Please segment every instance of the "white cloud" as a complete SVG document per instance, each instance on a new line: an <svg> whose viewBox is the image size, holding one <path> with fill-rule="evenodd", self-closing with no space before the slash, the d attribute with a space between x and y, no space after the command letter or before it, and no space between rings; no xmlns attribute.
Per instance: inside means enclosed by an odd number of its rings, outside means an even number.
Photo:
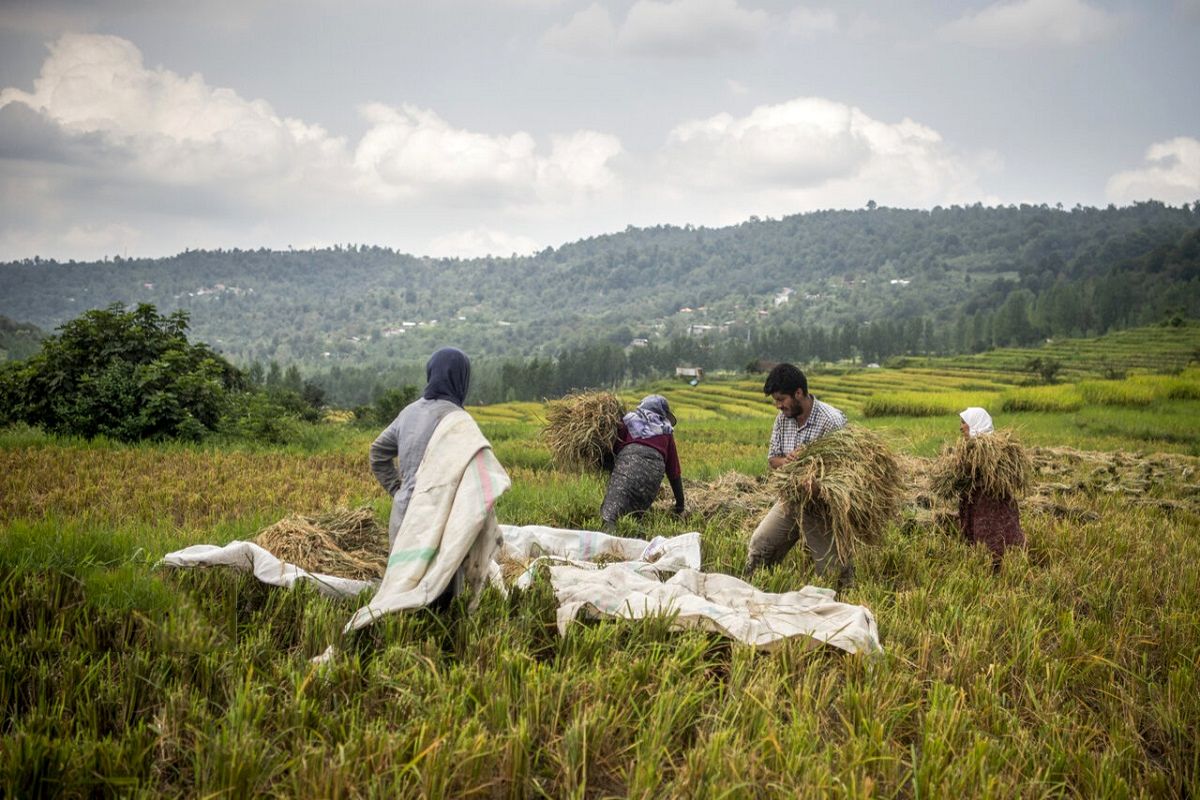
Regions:
<svg viewBox="0 0 1200 800"><path fill-rule="evenodd" d="M606 189L617 180L607 162L622 151L617 138L588 130L553 138L549 156L539 156L534 138L523 131L510 135L491 135L454 128L434 112L409 106L396 109L373 103L362 110L371 126L356 148L354 160L363 185L387 199L411 199L424 196L449 197L462 204L492 204L498 199L526 202L538 199Z"/></svg>
<svg viewBox="0 0 1200 800"><path fill-rule="evenodd" d="M1088 4L1082 0L1010 0L992 4L977 12L968 14L942 27L939 34L945 39L983 47L1016 48L1031 46L1076 46L1103 39L1117 31L1121 24L1118 16Z"/></svg>
<svg viewBox="0 0 1200 800"><path fill-rule="evenodd" d="M726 88L734 95L744 95L749 92L749 88L744 84L734 79L730 78L725 81Z"/></svg>
<svg viewBox="0 0 1200 800"><path fill-rule="evenodd" d="M551 137L552 150L550 156L538 164L539 189L547 193L566 193L577 196L583 193L604 191L613 187L619 182L609 163L623 152L619 139L612 135L590 131L578 131L571 134Z"/></svg>
<svg viewBox="0 0 1200 800"><path fill-rule="evenodd" d="M719 198L726 207L774 214L829 207L859 207L869 199L890 205L915 206L983 199L976 180L992 161L985 153L970 158L955 153L933 129L908 119L889 124L872 118L858 108L822 98L800 98L782 104L761 106L742 118L724 114L680 124L672 130L662 156L660 183L674 187L678 196L699 190L708 198Z"/></svg>
<svg viewBox="0 0 1200 800"><path fill-rule="evenodd" d="M836 12L827 8L812 8L798 5L788 16L788 28L794 34L809 37L814 37L818 35L834 33L838 30L838 18Z"/></svg>
<svg viewBox="0 0 1200 800"><path fill-rule="evenodd" d="M200 75L184 77L164 69L147 69L136 46L118 37L71 34L56 40L31 93L11 88L0 91L0 108L17 103L36 110L71 136L100 136L110 150L125 153L131 167L145 179L179 185L211 185L231 181L264 197L293 203L297 191L315 194L345 193L349 185L371 190L384 201L434 196L470 203L507 196L525 200L606 189L616 181L608 162L622 151L618 139L606 134L584 130L552 138L549 154L539 154L536 140L526 132L496 135L455 128L432 111L409 106L366 105L362 111L370 127L352 152L344 139L331 136L319 126L277 115L265 100L245 100L230 89L210 87Z"/></svg>
<svg viewBox="0 0 1200 800"><path fill-rule="evenodd" d="M1200 200L1200 140L1189 137L1178 137L1173 139L1153 144L1147 149L1145 157L1148 164L1140 169L1124 171L1115 174L1107 181L1106 194L1110 201L1120 203L1151 199L1174 204Z"/></svg>
<svg viewBox="0 0 1200 800"><path fill-rule="evenodd" d="M554 26L544 34L542 40L545 45L573 55L600 55L610 52L614 47L616 36L616 29L607 9L598 3L593 3L575 14L566 24Z"/></svg>
<svg viewBox="0 0 1200 800"><path fill-rule="evenodd" d="M756 185L804 185L851 173L871 154L859 131L854 130L855 109L819 98L803 98L779 105L757 107L747 117L737 118L727 114L685 122L675 127L668 136L667 153L676 176L697 186L724 185L734 182L750 182Z"/></svg>
<svg viewBox="0 0 1200 800"><path fill-rule="evenodd" d="M636 55L662 57L703 57L752 48L764 37L770 25L770 17L765 11L744 8L735 0L636 0L619 26L615 24L607 9L598 3L593 3L577 13L566 23L552 27L543 37L543 43L553 48L577 55L605 54L617 50Z"/></svg>
<svg viewBox="0 0 1200 800"><path fill-rule="evenodd" d="M814 97L678 123L660 148L632 155L609 133L579 129L541 138L521 130L497 133L460 127L429 108L369 103L361 107L366 133L352 143L305 121L282 117L264 100L247 100L228 88L210 86L200 74L185 77L160 67L147 68L137 47L117 37L72 35L56 40L31 90L0 90L0 258L33 255L81 258L107 253L165 254L187 247L278 247L317 241L364 241L437 254L472 255L529 252L541 245L626 226L671 221L722 224L756 213L774 215L827 207L860 207L868 200L903 206L988 200L977 186L987 158L957 153L931 128L910 120L884 123L847 104ZM745 91L741 84L728 82L730 92Z"/></svg>
<svg viewBox="0 0 1200 800"><path fill-rule="evenodd" d="M448 257L471 258L487 256L506 257L513 254L528 255L537 252L540 248L537 242L530 238L484 227L479 227L435 237L429 243L426 254L436 257Z"/></svg>
<svg viewBox="0 0 1200 800"><path fill-rule="evenodd" d="M0 90L0 259L34 252L62 257L86 257L138 247L157 254L188 246L279 246L313 239L373 241L409 247L443 231L469 228L483 206L500 223L517 218L560 219L600 195L620 196L621 179L614 165L624 154L618 138L590 130L567 131L540 142L525 131L496 134L455 127L430 109L369 104L362 109L369 128L353 145L306 121L282 117L264 100L248 100L229 89L209 85L201 75L182 76L163 68L147 68L136 45L118 37L71 34L55 40L31 91L11 87Z"/></svg>
<svg viewBox="0 0 1200 800"><path fill-rule="evenodd" d="M278 116L265 101L246 101L231 90L209 87L200 75L184 77L164 69L146 69L139 50L129 41L112 36L68 34L55 41L30 94L10 87L0 91L0 108L16 102L35 109L70 135L98 134L110 148L127 152L132 169L161 181L185 184L209 183L215 180L272 179L289 182L345 160L344 141L329 135L318 126Z"/></svg>

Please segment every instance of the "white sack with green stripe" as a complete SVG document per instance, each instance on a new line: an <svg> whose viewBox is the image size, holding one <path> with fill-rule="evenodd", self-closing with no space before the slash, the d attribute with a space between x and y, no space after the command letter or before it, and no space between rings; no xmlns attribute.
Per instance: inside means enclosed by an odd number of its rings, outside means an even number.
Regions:
<svg viewBox="0 0 1200 800"><path fill-rule="evenodd" d="M510 487L510 480L476 423L466 411L455 411L447 415L434 431L415 477L415 488L391 551L384 576L371 602L356 611L344 630L348 631L362 628L384 614L425 606L437 598L450 584L461 565L464 569L464 589L479 591L488 579L490 565L502 541L493 508L498 497Z"/></svg>

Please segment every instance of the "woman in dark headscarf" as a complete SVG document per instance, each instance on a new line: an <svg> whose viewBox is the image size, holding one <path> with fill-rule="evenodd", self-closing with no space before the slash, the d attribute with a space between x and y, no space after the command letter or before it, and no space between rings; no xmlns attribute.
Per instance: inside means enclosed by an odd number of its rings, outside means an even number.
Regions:
<svg viewBox="0 0 1200 800"><path fill-rule="evenodd" d="M625 514L645 512L654 501L664 476L668 477L675 499L675 513L682 514L685 508L680 465L673 432L676 421L664 396L651 395L644 398L635 410L624 416L614 446L615 462L601 510L604 531L615 532L617 519Z"/></svg>
<svg viewBox="0 0 1200 800"><path fill-rule="evenodd" d="M404 408L395 419L370 446L370 464L375 477L393 499L389 528L389 549L403 520L415 486L415 476L433 432L448 413L462 408L467 395L470 379L470 362L466 354L455 348L447 347L434 352L426 365L427 384L420 398Z"/></svg>

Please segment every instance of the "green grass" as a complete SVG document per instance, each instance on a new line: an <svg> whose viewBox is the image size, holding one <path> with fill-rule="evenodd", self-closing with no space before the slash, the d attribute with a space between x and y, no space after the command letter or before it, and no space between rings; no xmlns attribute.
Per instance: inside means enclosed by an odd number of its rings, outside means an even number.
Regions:
<svg viewBox="0 0 1200 800"><path fill-rule="evenodd" d="M1129 381L1085 381L1078 384L1078 390L1087 404L1092 405L1140 406L1148 406L1155 400L1154 387Z"/></svg>
<svg viewBox="0 0 1200 800"><path fill-rule="evenodd" d="M861 411L864 417L906 416L913 417L944 416L953 417L967 407L991 405L995 394L950 392L889 392L870 397L862 406Z"/></svg>
<svg viewBox="0 0 1200 800"><path fill-rule="evenodd" d="M1085 399L1075 386L1050 385L1052 386L1023 387L1006 391L1000 398L999 410L1005 412L1066 412L1077 411L1083 407Z"/></svg>
<svg viewBox="0 0 1200 800"><path fill-rule="evenodd" d="M1071 500L1096 516L1078 522L1024 509L1029 551L1010 553L995 575L988 555L928 526L895 524L857 563L857 585L846 597L876 615L885 653L876 659L793 643L766 655L701 632L672 632L666 619L581 624L558 636L553 595L544 579L523 595L487 594L475 615L460 601L447 612L395 615L348 641L337 637L355 604L324 599L308 588L278 592L231 571L156 571L161 554L189 544L244 539L285 514L371 501L382 519L388 502L367 471L366 452L375 430L322 425L285 451L218 445L131 446L57 438L24 427L0 430L0 793L13 798L42 795L358 797L1193 797L1200 793L1200 523L1193 505L1140 505L1108 490L1104 474ZM1086 371L1056 387L1017 387L1016 374L960 368L956 359L937 368L812 370L812 389L910 455L930 456L958 433L957 410L980 402L1028 443L1134 454L1173 453L1168 475L1147 472L1152 498L1190 498L1200 483L1200 410L1196 369L1111 382ZM679 411L678 442L686 479L708 480L730 469L761 474L774 410L761 394L761 377L685 387L667 381L621 394L627 403L660 390ZM599 476L558 474L538 439L541 405L524 403L473 410L514 482L497 507L502 522L596 528L605 483ZM622 519L622 534L647 537L700 530L706 571L739 572L754 518L727 514L678 520L658 508L641 520ZM776 568L755 575L758 587L779 592L819 581L798 549ZM343 654L324 671L307 661L335 641ZM1148 362L1162 357L1142 336Z"/></svg>

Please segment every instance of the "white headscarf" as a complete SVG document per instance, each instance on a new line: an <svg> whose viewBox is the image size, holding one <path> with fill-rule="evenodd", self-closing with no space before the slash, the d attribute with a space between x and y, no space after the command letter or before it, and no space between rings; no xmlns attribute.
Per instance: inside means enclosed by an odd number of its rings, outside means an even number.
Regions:
<svg viewBox="0 0 1200 800"><path fill-rule="evenodd" d="M992 419L988 413L982 407L970 407L959 413L960 418L968 425L970 438L983 434L993 432L994 430Z"/></svg>

